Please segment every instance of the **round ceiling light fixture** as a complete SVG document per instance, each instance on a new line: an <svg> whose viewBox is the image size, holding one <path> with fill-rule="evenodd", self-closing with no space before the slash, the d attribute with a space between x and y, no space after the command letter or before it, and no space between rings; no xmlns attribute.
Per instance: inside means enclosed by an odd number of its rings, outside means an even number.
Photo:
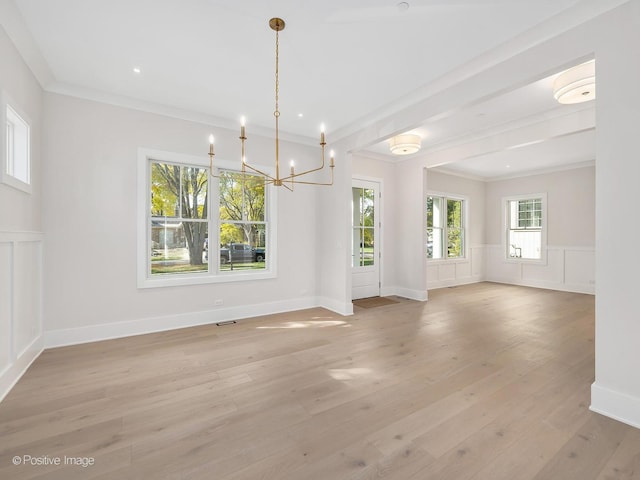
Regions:
<svg viewBox="0 0 640 480"><path fill-rule="evenodd" d="M595 77L595 60L590 61L573 67L561 73L554 82L554 97L560 104L573 104L585 102L595 99L596 92Z"/></svg>
<svg viewBox="0 0 640 480"><path fill-rule="evenodd" d="M407 155L415 153L419 151L421 147L421 136L414 134L401 134L389 139L389 147L391 152L396 155Z"/></svg>

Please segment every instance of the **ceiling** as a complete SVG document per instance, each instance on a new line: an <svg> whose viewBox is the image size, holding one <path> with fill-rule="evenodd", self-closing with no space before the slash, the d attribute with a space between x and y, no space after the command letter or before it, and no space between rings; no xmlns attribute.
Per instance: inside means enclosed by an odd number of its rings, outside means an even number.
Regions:
<svg viewBox="0 0 640 480"><path fill-rule="evenodd" d="M268 25L269 17L280 16L287 24L280 34L280 130L287 136L304 141L317 138L321 122L326 124L328 142L358 129L365 118L393 113L400 98L405 100L459 67L574 9L599 13L598 0L411 0L407 3L394 0L325 0L318 2L287 0L0 0L0 21L46 90L185 116L185 111L213 125L235 128L242 114L247 117L247 131L270 132L273 127L274 93L275 35ZM480 104L470 105L447 117L414 126L424 139L420 155L474 142L547 119L575 115L588 116L594 105L560 106L551 97L552 76L525 86L518 86ZM504 145L497 150L477 149L442 162L449 171L488 179L532 170L594 160L594 115L593 124L531 145ZM369 156L395 161L382 138L379 144L362 147Z"/></svg>

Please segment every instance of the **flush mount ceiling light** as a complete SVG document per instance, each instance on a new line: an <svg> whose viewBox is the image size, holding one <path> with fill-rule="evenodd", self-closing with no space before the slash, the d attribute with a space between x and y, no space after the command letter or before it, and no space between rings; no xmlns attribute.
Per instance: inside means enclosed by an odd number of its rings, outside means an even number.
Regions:
<svg viewBox="0 0 640 480"><path fill-rule="evenodd" d="M392 153L396 155L406 155L415 153L419 151L421 147L421 136L414 134L401 134L389 139L389 146Z"/></svg>
<svg viewBox="0 0 640 480"><path fill-rule="evenodd" d="M560 104L574 104L589 101L595 99L595 60L594 60L575 66L561 73L554 82L554 97Z"/></svg>

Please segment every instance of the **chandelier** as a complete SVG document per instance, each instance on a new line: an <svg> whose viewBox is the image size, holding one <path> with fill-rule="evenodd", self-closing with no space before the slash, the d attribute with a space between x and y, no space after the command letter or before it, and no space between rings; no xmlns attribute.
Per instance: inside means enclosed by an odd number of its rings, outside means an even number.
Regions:
<svg viewBox="0 0 640 480"><path fill-rule="evenodd" d="M331 182L317 182L301 180L299 178L305 175L324 169L325 165L325 149L326 143L325 139L324 124L321 128L320 138L321 154L321 162L318 167L296 173L294 161L291 161L290 166L289 175L284 176L280 174L279 147L279 119L280 115L279 106L279 32L285 28L285 21L279 18L271 18L269 22L270 28L276 32L275 58L276 62L275 69L275 109L273 114L275 118L275 174L271 175L247 163L245 155L245 142L247 139L245 129L245 120L242 116L240 129L241 151L241 171L243 175L249 170L266 178L266 184L271 184L275 186L282 186L292 191L295 184L322 185L332 185L334 180L334 154L332 150L330 153L330 161L329 165L331 174ZM214 142L214 138L211 134L209 138L210 146L209 152L210 162L210 172L213 177L220 178L213 174Z"/></svg>

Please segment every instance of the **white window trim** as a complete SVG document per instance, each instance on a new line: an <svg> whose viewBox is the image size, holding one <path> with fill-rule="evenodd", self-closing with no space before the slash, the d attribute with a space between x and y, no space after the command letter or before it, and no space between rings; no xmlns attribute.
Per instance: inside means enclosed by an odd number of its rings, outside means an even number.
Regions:
<svg viewBox="0 0 640 480"><path fill-rule="evenodd" d="M547 259L547 192L543 193L536 193L516 195L502 197L502 238L501 243L504 262L511 263L541 265L547 265ZM509 202L514 201L527 200L541 197L542 201L541 243L541 259L532 259L512 257L509 256L509 246L507 240L510 228L509 218Z"/></svg>
<svg viewBox="0 0 640 480"><path fill-rule="evenodd" d="M464 234L463 239L464 246L463 251L464 255L461 257L456 257L450 258L445 256L444 258L427 258L426 244L425 245L425 258L431 265L441 263L445 264L462 263L469 263L468 226L469 197L462 195L436 191L427 191L424 202L426 214L426 198L431 196L454 200L459 200L463 201L463 230ZM444 225L443 228L445 235L448 227ZM426 224L424 230L426 233Z"/></svg>
<svg viewBox="0 0 640 480"><path fill-rule="evenodd" d="M139 148L137 170L137 288L148 288L248 281L277 278L277 257L276 253L277 237L277 189L269 185L265 191L268 196L266 216L268 220L267 226L268 230L266 250L266 269L259 271L244 271L222 272L215 270L208 272L161 276L151 276L149 263L148 246L150 242L151 230L149 218L150 212L150 165L152 161L194 165L209 169L208 156L193 156L177 153L143 148ZM216 179L211 178L209 200L211 213L220 211L215 206L219 201L217 196L218 188ZM239 162L235 162L215 159L216 167L220 169L238 170ZM218 237L219 220L216 214L209 223L209 239ZM271 172L265 168L266 173Z"/></svg>
<svg viewBox="0 0 640 480"><path fill-rule="evenodd" d="M0 170L0 183L4 184L29 194L33 193L32 192L32 122L30 118L6 92L2 91L0 94L0 124L2 131L0 138L0 158L2 164ZM29 129L28 137L28 166L27 164L29 182L24 182L8 173L8 164L6 138L7 126L7 107L9 107L27 124Z"/></svg>

